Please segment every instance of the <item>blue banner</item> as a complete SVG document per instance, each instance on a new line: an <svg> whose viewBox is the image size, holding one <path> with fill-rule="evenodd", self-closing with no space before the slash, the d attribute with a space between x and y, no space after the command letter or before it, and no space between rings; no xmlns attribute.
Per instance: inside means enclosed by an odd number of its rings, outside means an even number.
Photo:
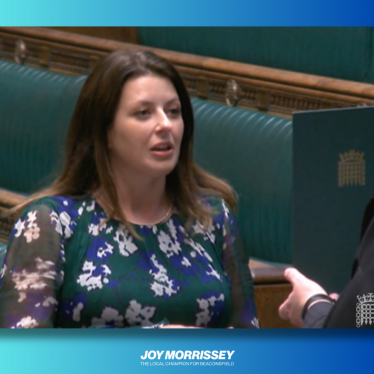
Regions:
<svg viewBox="0 0 374 374"><path fill-rule="evenodd" d="M209 373L250 373L305 374L347 372L371 372L370 358L374 345L374 336L371 331L357 330L225 330L163 330L120 329L116 330L64 330L24 331L4 330L0 331L1 373L8 373L93 373L173 373L177 370L192 373L200 372Z"/></svg>
<svg viewBox="0 0 374 374"><path fill-rule="evenodd" d="M269 0L265 1L237 0L228 2L221 0L191 0L187 2L177 2L169 0L157 1L146 0L126 2L117 0L108 0L104 2L96 0L66 0L62 2L52 2L48 0L37 0L33 1L20 0L16 1L3 1L1 5L0 18L0 25L5 26L365 26L372 25L374 21L372 16L374 4L371 0L361 0L353 2L345 0L319 0L304 2L293 0Z"/></svg>

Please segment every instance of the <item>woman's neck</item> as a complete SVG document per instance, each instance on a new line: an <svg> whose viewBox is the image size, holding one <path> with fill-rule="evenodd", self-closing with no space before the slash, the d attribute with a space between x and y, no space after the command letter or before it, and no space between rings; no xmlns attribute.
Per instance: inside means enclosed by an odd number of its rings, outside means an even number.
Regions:
<svg viewBox="0 0 374 374"><path fill-rule="evenodd" d="M121 211L127 221L137 224L153 224L163 220L170 210L171 204L166 191L166 177L149 178L143 177L137 177L131 176L131 178L121 176L121 177L114 175L114 182L118 196L118 199ZM105 192L100 187L95 196L98 201L106 210L109 209L109 200Z"/></svg>

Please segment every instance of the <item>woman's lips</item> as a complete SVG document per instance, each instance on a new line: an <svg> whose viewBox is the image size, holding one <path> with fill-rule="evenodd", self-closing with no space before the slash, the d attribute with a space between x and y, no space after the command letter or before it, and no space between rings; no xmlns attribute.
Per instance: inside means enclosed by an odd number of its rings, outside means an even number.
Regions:
<svg viewBox="0 0 374 374"><path fill-rule="evenodd" d="M169 142L163 142L157 144L151 148L151 153L156 156L159 157L168 157L172 155L174 150L174 149L173 145Z"/></svg>
<svg viewBox="0 0 374 374"><path fill-rule="evenodd" d="M169 148L167 149L152 149L151 152L154 156L161 157L165 157L163 158L169 157L173 154L174 150L173 148Z"/></svg>

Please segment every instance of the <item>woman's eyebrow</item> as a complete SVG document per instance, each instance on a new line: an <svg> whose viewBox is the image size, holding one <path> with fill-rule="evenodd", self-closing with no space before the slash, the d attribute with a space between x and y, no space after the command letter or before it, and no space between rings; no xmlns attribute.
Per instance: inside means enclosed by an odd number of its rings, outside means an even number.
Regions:
<svg viewBox="0 0 374 374"><path fill-rule="evenodd" d="M144 100L140 99L135 101L136 103L149 104L154 104L154 101ZM167 101L166 100L166 104L167 104L171 103L175 101L180 102L179 97L176 97L171 99Z"/></svg>

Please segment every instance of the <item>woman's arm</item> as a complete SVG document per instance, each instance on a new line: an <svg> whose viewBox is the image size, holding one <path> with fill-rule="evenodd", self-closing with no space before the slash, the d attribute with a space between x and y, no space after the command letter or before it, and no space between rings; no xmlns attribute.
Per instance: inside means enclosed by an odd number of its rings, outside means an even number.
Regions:
<svg viewBox="0 0 374 374"><path fill-rule="evenodd" d="M223 237L223 247L222 258L225 269L229 277L231 284L231 296L232 310L230 326L235 327L258 328L258 321L254 298L253 282L249 268L249 258L245 253L243 244L240 236L235 217L224 202L223 205L224 214Z"/></svg>
<svg viewBox="0 0 374 374"><path fill-rule="evenodd" d="M64 255L62 228L59 215L46 205L33 204L23 212L13 228L2 268L0 272L0 327L17 328L46 327L54 327L59 298L59 291L63 281L64 275L63 271Z"/></svg>

